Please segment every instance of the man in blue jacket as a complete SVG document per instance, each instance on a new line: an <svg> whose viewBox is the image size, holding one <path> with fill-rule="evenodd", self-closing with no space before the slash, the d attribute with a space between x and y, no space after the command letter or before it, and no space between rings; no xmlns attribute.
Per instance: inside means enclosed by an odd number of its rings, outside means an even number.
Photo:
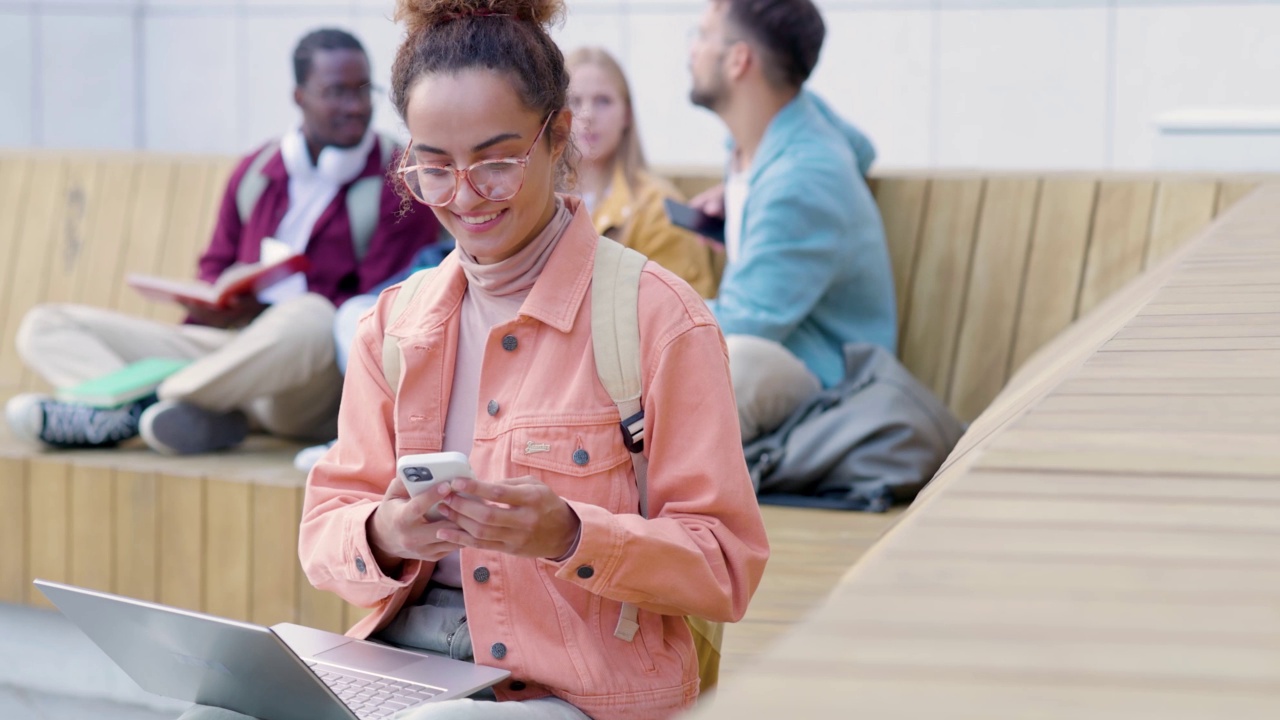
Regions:
<svg viewBox="0 0 1280 720"><path fill-rule="evenodd" d="M811 0L709 0L691 50L692 102L718 114L733 137L724 188L696 199L694 204L710 214L724 213L728 266L712 308L726 335L744 442L775 428L806 398L843 378L843 345L862 341L896 351L896 311L891 268L880 215L863 176L875 153L867 139L803 86L816 64L825 33L824 21Z"/></svg>

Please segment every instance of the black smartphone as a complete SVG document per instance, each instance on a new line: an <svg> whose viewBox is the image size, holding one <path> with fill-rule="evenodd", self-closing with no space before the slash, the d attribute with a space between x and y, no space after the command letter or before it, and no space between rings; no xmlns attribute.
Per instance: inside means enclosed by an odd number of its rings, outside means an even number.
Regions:
<svg viewBox="0 0 1280 720"><path fill-rule="evenodd" d="M710 216L694 208L666 197L664 201L664 208L667 216L673 224L691 231L722 244L725 242L725 219Z"/></svg>

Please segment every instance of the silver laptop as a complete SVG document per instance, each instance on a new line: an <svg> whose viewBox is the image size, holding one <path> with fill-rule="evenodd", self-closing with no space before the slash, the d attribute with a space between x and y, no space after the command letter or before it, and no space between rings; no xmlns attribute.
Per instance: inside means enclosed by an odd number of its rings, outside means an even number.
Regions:
<svg viewBox="0 0 1280 720"><path fill-rule="evenodd" d="M463 697L508 678L509 671L399 649L287 623L268 628L43 580L33 583L144 690L170 698L221 707L266 720L372 720L391 717L424 703Z"/></svg>

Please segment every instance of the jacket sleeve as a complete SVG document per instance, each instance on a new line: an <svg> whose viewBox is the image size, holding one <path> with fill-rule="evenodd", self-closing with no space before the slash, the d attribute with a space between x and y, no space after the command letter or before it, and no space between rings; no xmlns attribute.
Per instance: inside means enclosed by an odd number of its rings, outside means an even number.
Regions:
<svg viewBox="0 0 1280 720"><path fill-rule="evenodd" d="M657 184L651 184L645 188L627 225L624 243L688 282L698 294L705 298L715 297L724 263L717 256L723 256L723 252L698 236L671 223L663 206L663 199L668 196Z"/></svg>
<svg viewBox="0 0 1280 720"><path fill-rule="evenodd" d="M397 578L385 576L374 558L366 532L366 522L380 502L395 473L394 410L393 394L386 382L381 363L383 311L387 304L381 303L361 319L345 377L339 416L339 440L313 468L307 480L299 540L299 556L306 576L315 588L334 592L348 602L363 607L373 607L399 589L413 583L421 572L432 573L435 564L406 560ZM382 299L395 296L392 289Z"/></svg>
<svg viewBox="0 0 1280 720"><path fill-rule="evenodd" d="M744 216L740 256L728 265L716 299L710 303L724 333L753 335L782 343L816 306L843 269L856 262L854 238L878 230L879 217L874 208L860 208L849 186L863 181L836 157L794 159L805 175L803 183L780 172L776 177L762 179L751 187ZM801 172L793 165L791 173Z"/></svg>
<svg viewBox="0 0 1280 720"><path fill-rule="evenodd" d="M428 207L412 202L405 204L389 180L383 183L380 197L379 220L370 242L369 249L358 270L360 293L368 293L373 291L394 275L401 272L410 266L419 250L438 241L440 227L434 214Z"/></svg>
<svg viewBox="0 0 1280 720"><path fill-rule="evenodd" d="M697 321L691 328L645 341L645 377L646 453L649 463L648 478L649 520L635 514L615 514L592 504L569 502L583 523L578 547L570 557L555 565L557 577L604 597L666 615L695 615L715 621L736 621L742 617L763 574L769 551L764 525L743 456L723 339L709 314L690 290L668 287L666 291L684 293ZM642 291L641 309L651 306ZM592 573L579 573L582 566L592 567Z"/></svg>

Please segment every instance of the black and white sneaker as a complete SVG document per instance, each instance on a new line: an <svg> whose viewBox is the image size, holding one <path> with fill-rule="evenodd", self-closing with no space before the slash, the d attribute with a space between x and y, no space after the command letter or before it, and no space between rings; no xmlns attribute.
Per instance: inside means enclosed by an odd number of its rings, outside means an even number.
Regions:
<svg viewBox="0 0 1280 720"><path fill-rule="evenodd" d="M154 396L115 408L99 408L86 405L59 401L47 395L35 394L23 394L14 397L6 405L6 418L13 434L20 439L30 443L61 449L113 447L139 434L139 419L146 407L155 401Z"/></svg>
<svg viewBox="0 0 1280 720"><path fill-rule="evenodd" d="M188 403L166 400L152 405L142 414L139 425L140 432L147 445L157 452L169 455L186 455L213 452L234 447L246 439L249 429L247 419L243 413L236 411L226 413L207 410Z"/></svg>

